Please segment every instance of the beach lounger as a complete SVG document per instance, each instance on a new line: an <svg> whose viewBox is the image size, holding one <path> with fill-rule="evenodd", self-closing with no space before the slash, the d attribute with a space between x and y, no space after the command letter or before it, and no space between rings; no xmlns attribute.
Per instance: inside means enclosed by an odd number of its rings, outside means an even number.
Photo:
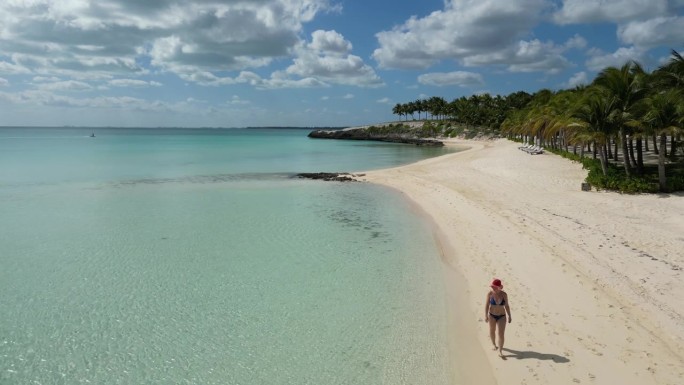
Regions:
<svg viewBox="0 0 684 385"><path fill-rule="evenodd" d="M522 150L523 151L529 153L535 151L536 151L536 146L532 145L526 145L528 146L523 146L518 148Z"/></svg>

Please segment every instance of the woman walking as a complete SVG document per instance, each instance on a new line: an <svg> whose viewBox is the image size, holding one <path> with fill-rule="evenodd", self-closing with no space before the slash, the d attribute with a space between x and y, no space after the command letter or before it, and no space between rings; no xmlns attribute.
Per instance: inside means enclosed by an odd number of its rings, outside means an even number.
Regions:
<svg viewBox="0 0 684 385"><path fill-rule="evenodd" d="M487 294L485 309L485 320L488 321L490 329L490 337L495 350L498 350L500 358L504 358L503 354L504 336L506 325L506 314L509 324L512 320L507 293L503 291L503 286L500 279L494 279L490 285L491 289ZM498 326L498 346L495 340L495 334Z"/></svg>

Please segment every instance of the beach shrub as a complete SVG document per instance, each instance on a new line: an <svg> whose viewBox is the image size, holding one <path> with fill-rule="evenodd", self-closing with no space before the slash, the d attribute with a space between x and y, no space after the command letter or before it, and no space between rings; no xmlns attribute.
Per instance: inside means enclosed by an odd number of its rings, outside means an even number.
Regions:
<svg viewBox="0 0 684 385"><path fill-rule="evenodd" d="M600 160L589 157L580 158L580 155L558 149L545 149L548 151L559 155L565 158L581 163L584 169L588 170L588 174L585 181L598 190L604 190L613 191L630 194L643 193L655 193L659 191L657 174L652 172L644 175L627 177L622 169L615 164L609 163L607 169L607 175L603 174ZM684 187L684 178L679 179L673 178L669 178L673 180L671 185L682 182L682 187ZM671 186L672 191L678 190L673 186Z"/></svg>
<svg viewBox="0 0 684 385"><path fill-rule="evenodd" d="M430 121L425 121L427 122L424 122L422 127L419 132L421 137L437 137L441 131L439 126L434 124Z"/></svg>
<svg viewBox="0 0 684 385"><path fill-rule="evenodd" d="M672 176L668 177L667 182L668 187L669 191L684 191L684 175L674 175L676 176Z"/></svg>
<svg viewBox="0 0 684 385"><path fill-rule="evenodd" d="M647 176L635 176L627 177L621 168L613 164L609 164L607 168L608 170L607 175L604 176L599 159L594 159L584 158L582 161L583 167L588 170L586 181L599 190L606 190L629 194L644 193L654 193L658 192L658 188L657 179L655 182Z"/></svg>
<svg viewBox="0 0 684 385"><path fill-rule="evenodd" d="M372 135L393 135L400 136L406 134L414 134L410 127L400 123L395 124L391 124L380 126L371 126L366 129L367 132Z"/></svg>

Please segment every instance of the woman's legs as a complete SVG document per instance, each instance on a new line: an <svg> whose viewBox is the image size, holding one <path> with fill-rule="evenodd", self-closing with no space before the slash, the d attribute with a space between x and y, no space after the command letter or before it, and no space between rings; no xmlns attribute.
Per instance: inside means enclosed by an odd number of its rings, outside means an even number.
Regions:
<svg viewBox="0 0 684 385"><path fill-rule="evenodd" d="M497 322L491 315L489 316L488 317L488 321L490 329L490 338L494 348L493 350L497 350L497 346L495 340L495 334Z"/></svg>
<svg viewBox="0 0 684 385"><path fill-rule="evenodd" d="M506 327L507 317L504 316L499 319L496 323L498 326L498 337L499 345L498 343L499 357L503 357L504 335ZM493 331L491 337L493 341ZM491 320L490 323L491 325Z"/></svg>

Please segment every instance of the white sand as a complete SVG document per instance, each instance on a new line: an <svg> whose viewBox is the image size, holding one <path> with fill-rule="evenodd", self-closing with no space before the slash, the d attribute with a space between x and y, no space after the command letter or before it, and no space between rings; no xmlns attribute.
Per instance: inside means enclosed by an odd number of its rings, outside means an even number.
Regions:
<svg viewBox="0 0 684 385"><path fill-rule="evenodd" d="M518 144L504 139L492 142L456 141L451 143L469 146L469 150L397 168L369 172L360 179L397 188L422 208L435 224L444 252L444 270L448 280L453 338L455 344L454 359L461 383L536 384L684 384L684 279L684 195L625 195L603 192L582 192L580 186L586 175L580 165L552 154L529 155L517 149ZM484 316L484 299L493 276L502 279L510 301L513 319L506 332L505 361L492 352Z"/></svg>

